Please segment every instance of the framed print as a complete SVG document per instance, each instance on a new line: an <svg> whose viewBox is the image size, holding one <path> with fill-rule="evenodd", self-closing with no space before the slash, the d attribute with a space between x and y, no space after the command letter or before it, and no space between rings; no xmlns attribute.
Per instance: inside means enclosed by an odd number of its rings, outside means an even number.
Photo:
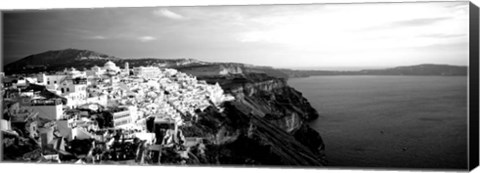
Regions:
<svg viewBox="0 0 480 173"><path fill-rule="evenodd" d="M1 161L7 163L48 163L52 166L66 164L152 166L182 166L287 168L318 169L361 169L467 171L478 166L478 90L478 7L467 1L407 2L218 5L49 9L2 10L2 70Z"/></svg>

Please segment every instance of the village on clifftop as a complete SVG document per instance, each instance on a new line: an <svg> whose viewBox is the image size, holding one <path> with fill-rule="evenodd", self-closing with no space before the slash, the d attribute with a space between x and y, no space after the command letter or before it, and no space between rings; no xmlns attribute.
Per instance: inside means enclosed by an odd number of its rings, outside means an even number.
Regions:
<svg viewBox="0 0 480 173"><path fill-rule="evenodd" d="M88 70L81 71L71 68L50 74L42 73L26 76L11 76L5 77L2 73L3 117L0 125L4 140L3 161L21 161L93 163L105 163L126 162L134 164L159 164L165 162L162 158L166 158L165 154L178 155L178 163L184 163L193 148L201 154L203 143L202 136L185 136L179 127L190 126L198 119L199 113L212 106L221 111L223 102L234 100L233 96L225 93L218 84L212 85L191 75L172 69L153 66L130 68L127 62L122 69L109 60L101 67L95 66Z"/></svg>

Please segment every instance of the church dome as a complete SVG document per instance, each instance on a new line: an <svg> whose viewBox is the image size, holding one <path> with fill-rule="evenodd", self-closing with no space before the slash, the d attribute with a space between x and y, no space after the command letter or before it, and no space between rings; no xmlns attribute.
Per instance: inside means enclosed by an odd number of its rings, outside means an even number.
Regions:
<svg viewBox="0 0 480 173"><path fill-rule="evenodd" d="M111 61L109 61L105 63L104 66L106 68L113 68L111 67L115 68L116 66L116 64Z"/></svg>
<svg viewBox="0 0 480 173"><path fill-rule="evenodd" d="M104 68L106 70L114 71L118 71L120 70L119 67L116 66L115 63L111 62L113 61L107 61L109 62L105 63Z"/></svg>

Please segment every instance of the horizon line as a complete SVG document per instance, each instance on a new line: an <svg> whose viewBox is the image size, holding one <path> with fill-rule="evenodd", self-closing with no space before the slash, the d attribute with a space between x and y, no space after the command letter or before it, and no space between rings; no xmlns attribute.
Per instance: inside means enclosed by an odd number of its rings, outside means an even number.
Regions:
<svg viewBox="0 0 480 173"><path fill-rule="evenodd" d="M66 49L49 50L43 51L39 53L33 54L26 56L15 61L9 62L8 64L4 64L5 57L2 58L2 62L3 66L6 66L26 58L32 56L52 51L76 50L81 51L88 51L93 52L122 60L137 59L137 60L146 59L151 59L174 60L193 60L201 62L212 63L232 63L262 67L268 67L276 69L301 70L329 71L356 71L378 69L386 69L390 68L410 66L427 65L443 65L464 67L468 67L469 64L464 65L454 64L448 64L427 62L414 64L405 65L377 66L347 66L349 65L343 66L276 66L256 64L246 63L242 62L222 61L208 61L202 60L198 57L194 58L180 57L171 57L161 58L152 56L150 57L123 57L112 55L107 54L96 50L83 49L71 48L64 48Z"/></svg>

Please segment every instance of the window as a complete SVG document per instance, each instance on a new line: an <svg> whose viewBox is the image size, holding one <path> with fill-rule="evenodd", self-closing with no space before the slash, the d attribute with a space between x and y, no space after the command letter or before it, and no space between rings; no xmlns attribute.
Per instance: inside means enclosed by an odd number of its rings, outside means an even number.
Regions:
<svg viewBox="0 0 480 173"><path fill-rule="evenodd" d="M54 81L54 84L58 83L56 82L58 81Z"/></svg>
<svg viewBox="0 0 480 173"><path fill-rule="evenodd" d="M47 81L47 85L51 84L50 83L50 81Z"/></svg>
<svg viewBox="0 0 480 173"><path fill-rule="evenodd" d="M64 93L64 88L61 88L61 92Z"/></svg>
<svg viewBox="0 0 480 173"><path fill-rule="evenodd" d="M69 88L65 89L68 91L66 92L70 92Z"/></svg>
<svg viewBox="0 0 480 173"><path fill-rule="evenodd" d="M125 114L121 115L122 114L114 116L114 119L120 119L130 117L130 114L129 113Z"/></svg>

